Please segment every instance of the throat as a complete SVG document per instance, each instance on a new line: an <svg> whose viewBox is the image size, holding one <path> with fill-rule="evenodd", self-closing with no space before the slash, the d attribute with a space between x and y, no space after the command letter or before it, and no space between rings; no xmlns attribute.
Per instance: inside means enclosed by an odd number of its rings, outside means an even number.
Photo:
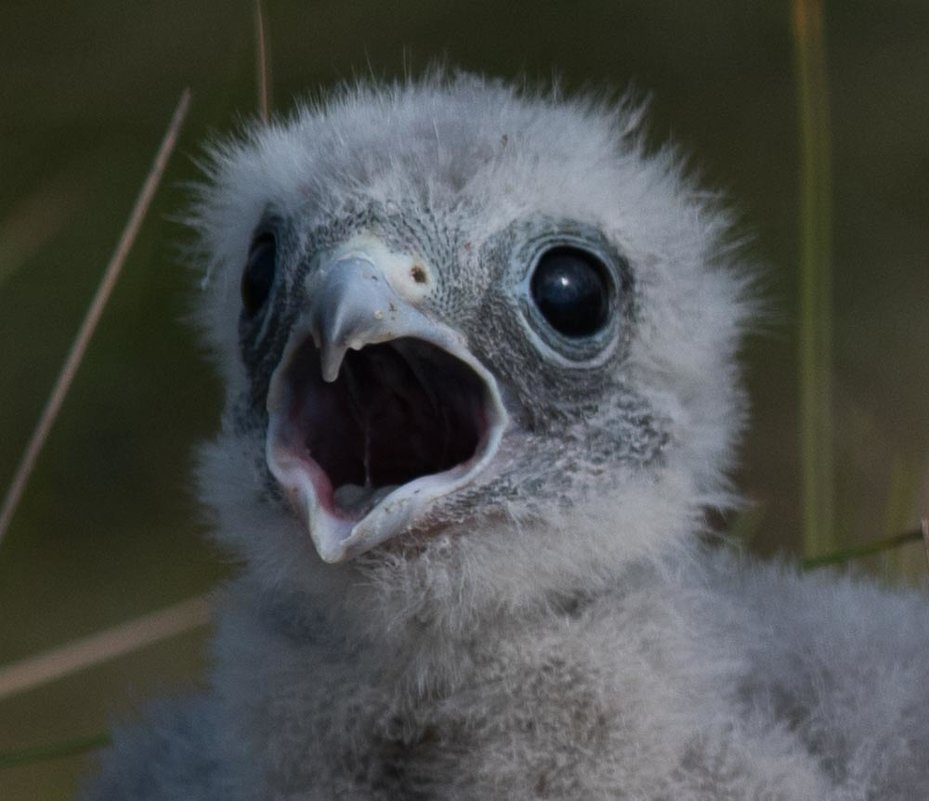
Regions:
<svg viewBox="0 0 929 801"><path fill-rule="evenodd" d="M360 519L392 491L421 477L440 474L473 460L487 428L485 387L479 377L466 365L435 346L413 339L401 339L347 352L335 381L325 382L320 375L318 350L308 341L293 368L292 379L297 401L291 412L295 427L302 430L305 450L328 481L334 513L348 519Z"/></svg>

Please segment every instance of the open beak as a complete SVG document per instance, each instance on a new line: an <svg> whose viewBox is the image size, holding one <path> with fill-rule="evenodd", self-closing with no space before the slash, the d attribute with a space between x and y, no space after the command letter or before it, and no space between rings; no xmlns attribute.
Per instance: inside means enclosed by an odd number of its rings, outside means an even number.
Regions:
<svg viewBox="0 0 929 801"><path fill-rule="evenodd" d="M320 557L328 563L347 560L403 532L437 499L468 485L493 459L508 420L494 377L468 352L460 335L426 316L415 302L424 290L412 282L422 275L397 268L395 255L385 266L382 247L338 252L322 261L308 279L309 306L295 326L270 385L267 404L270 418L265 455L271 472L306 523Z"/></svg>

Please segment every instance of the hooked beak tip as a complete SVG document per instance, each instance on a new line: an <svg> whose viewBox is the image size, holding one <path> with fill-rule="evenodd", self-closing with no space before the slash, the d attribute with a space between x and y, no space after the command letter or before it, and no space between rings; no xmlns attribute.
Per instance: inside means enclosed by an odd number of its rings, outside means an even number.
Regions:
<svg viewBox="0 0 929 801"><path fill-rule="evenodd" d="M321 372L323 380L327 383L332 383L337 380L346 350L345 346L338 346L334 344L328 343L323 348L321 352Z"/></svg>

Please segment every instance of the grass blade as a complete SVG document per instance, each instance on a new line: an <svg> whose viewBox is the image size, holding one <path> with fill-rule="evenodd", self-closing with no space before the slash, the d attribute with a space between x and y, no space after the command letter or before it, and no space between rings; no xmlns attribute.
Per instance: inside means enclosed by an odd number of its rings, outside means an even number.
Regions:
<svg viewBox="0 0 929 801"><path fill-rule="evenodd" d="M831 565L838 565L856 559L878 554L909 543L920 541L925 536L923 531L915 530L874 541L864 545L818 556L802 559L800 563L803 569L811 569Z"/></svg>
<svg viewBox="0 0 929 801"><path fill-rule="evenodd" d="M832 236L831 151L822 0L793 0L793 29L795 41L801 157L801 280L799 354L801 407L800 436L803 519L803 548L806 555L832 551L836 546L835 527L832 404Z"/></svg>
<svg viewBox="0 0 929 801"><path fill-rule="evenodd" d="M210 604L207 596L199 596L64 645L0 668L0 700L25 692L83 669L94 666L163 640L188 632L208 624L210 620Z"/></svg>
<svg viewBox="0 0 929 801"><path fill-rule="evenodd" d="M109 735L101 734L93 736L73 739L49 745L38 746L14 751L0 752L0 770L82 754L108 745L110 741Z"/></svg>
<svg viewBox="0 0 929 801"><path fill-rule="evenodd" d="M929 561L929 519L923 519L921 522L921 533L924 545L926 551L927 561Z"/></svg>
<svg viewBox="0 0 929 801"><path fill-rule="evenodd" d="M0 545L3 540L36 462L79 366L158 186L188 110L190 101L190 90L185 90L182 94L148 175L139 194L123 232L84 318L51 393L12 480L0 511Z"/></svg>

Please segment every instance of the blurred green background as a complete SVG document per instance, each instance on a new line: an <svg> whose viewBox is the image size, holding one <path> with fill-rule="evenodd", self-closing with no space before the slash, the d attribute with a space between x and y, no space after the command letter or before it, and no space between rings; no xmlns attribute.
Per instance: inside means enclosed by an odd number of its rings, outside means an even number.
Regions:
<svg viewBox="0 0 929 801"><path fill-rule="evenodd" d="M117 238L182 88L192 86L195 104L169 171L0 553L0 666L204 591L230 568L202 538L204 527L189 488L193 446L217 427L220 391L185 322L197 279L179 264L184 231L173 219L182 207L201 142L256 111L254 9L250 2L71 3L5 0L0 35L0 487L7 484ZM788 3L768 0L579 0L541 3L461 2L272 2L267 9L276 109L288 109L292 97L359 75L392 76L443 59L453 65L504 77L559 78L567 89L635 87L652 95L651 137L679 142L710 186L723 189L741 212L751 257L766 266L764 288L777 318L747 344L745 359L755 413L737 481L757 506L737 523L760 553L798 551L800 526L797 431L798 161L796 95ZM929 70L929 4L922 0L855 0L826 7L835 196L835 396L837 523L844 543L861 543L914 527L929 508ZM184 636L0 702L0 751L99 733L149 695L196 679L206 663L201 632ZM0 771L0 797L5 801L68 798L86 760L74 757ZM869 561L863 566L896 580L918 580L926 573L925 554L918 544Z"/></svg>

